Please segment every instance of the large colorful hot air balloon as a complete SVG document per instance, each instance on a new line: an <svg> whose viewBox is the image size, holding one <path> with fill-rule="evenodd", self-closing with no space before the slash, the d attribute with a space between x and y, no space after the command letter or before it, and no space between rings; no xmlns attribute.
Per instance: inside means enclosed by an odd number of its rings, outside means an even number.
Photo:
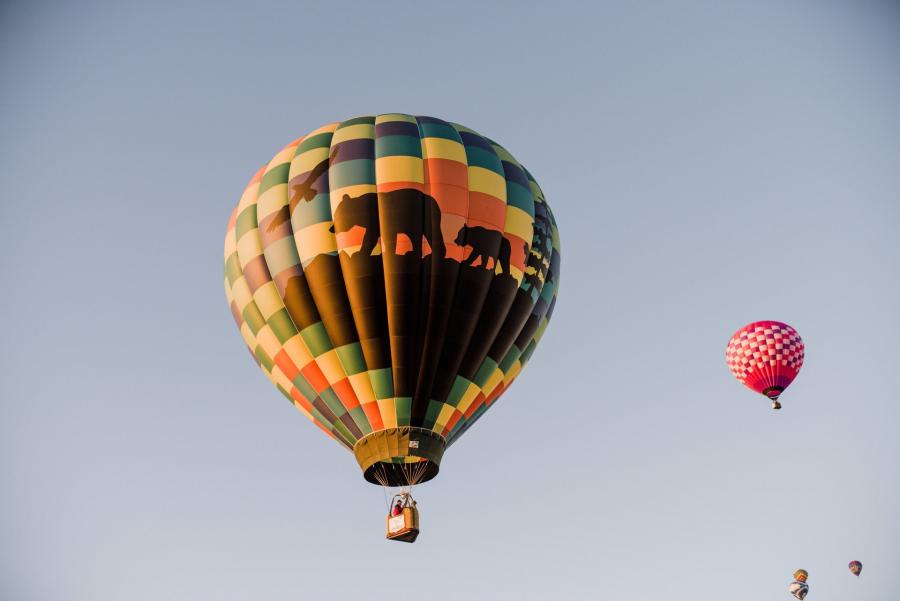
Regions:
<svg viewBox="0 0 900 601"><path fill-rule="evenodd" d="M861 562L857 560L854 560L849 563L848 567L851 572L858 577L861 572L863 566Z"/></svg>
<svg viewBox="0 0 900 601"><path fill-rule="evenodd" d="M429 117L386 114L356 118L319 128L287 145L251 179L229 221L225 243L225 290L236 323L255 360L280 391L327 435L354 453L366 480L388 486L407 486L436 477L443 453L507 390L531 356L552 315L559 283L559 239L554 217L534 177L499 144L463 126Z"/></svg>
<svg viewBox="0 0 900 601"><path fill-rule="evenodd" d="M793 596L801 601L806 597L809 591L809 587L806 581L808 578L808 572L803 569L798 569L794 574L795 579L789 586L789 591Z"/></svg>
<svg viewBox="0 0 900 601"><path fill-rule="evenodd" d="M733 335L726 348L726 360L730 370L740 382L749 388L771 399L773 409L781 409L779 397L798 374L804 359L804 343L795 329L788 325L777 321L757 321L744 326Z"/></svg>

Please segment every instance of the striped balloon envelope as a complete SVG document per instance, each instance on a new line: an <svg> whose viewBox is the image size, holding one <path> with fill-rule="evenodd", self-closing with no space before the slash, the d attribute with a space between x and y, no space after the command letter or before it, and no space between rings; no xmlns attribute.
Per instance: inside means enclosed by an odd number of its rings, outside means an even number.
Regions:
<svg viewBox="0 0 900 601"><path fill-rule="evenodd" d="M533 353L553 313L559 282L559 237L554 217L535 178L501 145L461 125L429 117L385 113L326 125L289 143L252 177L229 221L225 242L225 291L234 319L255 360L283 395L327 435L354 453L367 481L395 486L427 481L437 474L443 453L507 390Z"/></svg>
<svg viewBox="0 0 900 601"><path fill-rule="evenodd" d="M795 329L784 323L776 321L757 321L749 324L739 329L731 338L726 348L726 359L729 369L740 382L749 388L771 399L773 408L780 409L779 397L797 375L803 363L805 348L803 341Z"/></svg>
<svg viewBox="0 0 900 601"><path fill-rule="evenodd" d="M809 590L809 585L802 581L793 581L789 586L789 592L796 598L801 601L805 599L808 594Z"/></svg>

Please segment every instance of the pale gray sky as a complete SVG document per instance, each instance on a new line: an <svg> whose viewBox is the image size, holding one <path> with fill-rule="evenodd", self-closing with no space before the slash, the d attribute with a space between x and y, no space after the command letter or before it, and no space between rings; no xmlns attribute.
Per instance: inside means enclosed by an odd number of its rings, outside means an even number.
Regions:
<svg viewBox="0 0 900 601"><path fill-rule="evenodd" d="M900 9L891 1L609 2L605 3L357 2L5 2L0 9L0 222L3 226L0 362L0 597L13 601L282 601L302 599L599 599L621 601L750 601L785 598L795 568L810 570L810 601L893 601L900 592L900 410L897 397L900 186ZM222 288L222 244L227 218L252 173L288 141L327 122L391 110L438 116L476 129L507 147L538 178L558 219L562 241L562 287L553 322L527 369L506 396L444 456L440 477L418 489L424 532L413 546L385 542L383 491L364 482L353 459L291 408L251 362L228 312ZM724 364L724 346L735 329L758 318L784 320L797 328L807 344L807 361L778 413L735 381ZM846 569L851 558L866 564L858 581Z"/></svg>

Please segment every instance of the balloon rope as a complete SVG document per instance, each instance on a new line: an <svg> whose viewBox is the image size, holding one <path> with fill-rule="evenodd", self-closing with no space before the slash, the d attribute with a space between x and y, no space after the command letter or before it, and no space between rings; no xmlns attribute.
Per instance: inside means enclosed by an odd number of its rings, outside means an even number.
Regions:
<svg viewBox="0 0 900 601"><path fill-rule="evenodd" d="M418 477L419 479L418 470L418 463L414 463L410 465L410 471L411 475L410 480L410 485L413 486L418 483Z"/></svg>
<svg viewBox="0 0 900 601"><path fill-rule="evenodd" d="M391 513L390 501L388 497L388 489L385 483L381 481L383 491L385 504L388 515Z"/></svg>
<svg viewBox="0 0 900 601"><path fill-rule="evenodd" d="M380 462L374 466L375 468L372 473L375 478L382 486L387 487L388 485L388 481L384 466Z"/></svg>
<svg viewBox="0 0 900 601"><path fill-rule="evenodd" d="M384 484L380 474L378 470L378 465L376 464L373 468L372 474L375 479L384 486Z"/></svg>

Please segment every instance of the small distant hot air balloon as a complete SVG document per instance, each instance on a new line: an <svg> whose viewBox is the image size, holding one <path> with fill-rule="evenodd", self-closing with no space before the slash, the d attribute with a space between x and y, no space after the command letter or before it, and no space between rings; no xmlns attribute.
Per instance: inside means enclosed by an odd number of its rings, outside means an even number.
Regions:
<svg viewBox="0 0 900 601"><path fill-rule="evenodd" d="M803 601L809 592L809 587L806 583L808 576L808 572L803 569L798 569L794 574L795 580L789 586L789 592L796 598Z"/></svg>
<svg viewBox="0 0 900 601"><path fill-rule="evenodd" d="M801 338L795 329L784 323L776 321L757 321L744 326L733 335L726 348L726 360L729 368L738 380L747 387L769 398L772 402L772 409L780 409L779 395L787 388L797 375L803 363L805 347Z"/></svg>
<svg viewBox="0 0 900 601"><path fill-rule="evenodd" d="M856 560L850 562L848 566L851 573L858 577L861 572L863 566L861 562Z"/></svg>

